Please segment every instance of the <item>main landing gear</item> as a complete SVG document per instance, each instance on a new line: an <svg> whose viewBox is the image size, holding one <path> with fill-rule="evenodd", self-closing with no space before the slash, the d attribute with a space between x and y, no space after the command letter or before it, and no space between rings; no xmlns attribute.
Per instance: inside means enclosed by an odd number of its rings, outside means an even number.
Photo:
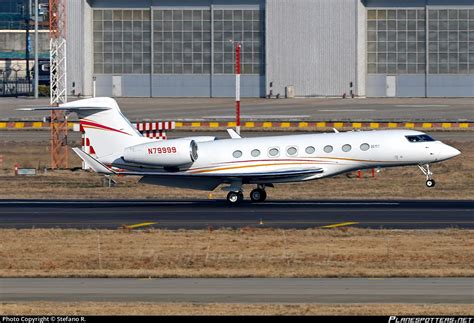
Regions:
<svg viewBox="0 0 474 323"><path fill-rule="evenodd" d="M250 196L252 202L262 202L266 200L267 194L264 188L264 186L260 186L260 184L257 188L251 191Z"/></svg>
<svg viewBox="0 0 474 323"><path fill-rule="evenodd" d="M250 198L252 202L256 203L265 201L267 194L265 190L265 186L263 185L258 185L258 187L252 190L250 194ZM240 191L230 191L227 196L227 200L229 204L234 205L236 205L240 203L244 200L244 196L242 190L238 190Z"/></svg>
<svg viewBox="0 0 474 323"><path fill-rule="evenodd" d="M235 205L236 205L242 202L244 198L243 193L242 191L230 191L227 196L227 200L230 204Z"/></svg>
<svg viewBox="0 0 474 323"><path fill-rule="evenodd" d="M430 171L429 164L425 164L427 165L417 165L426 177L426 185L429 189L430 188L434 187L436 183L434 179L432 177L433 173Z"/></svg>

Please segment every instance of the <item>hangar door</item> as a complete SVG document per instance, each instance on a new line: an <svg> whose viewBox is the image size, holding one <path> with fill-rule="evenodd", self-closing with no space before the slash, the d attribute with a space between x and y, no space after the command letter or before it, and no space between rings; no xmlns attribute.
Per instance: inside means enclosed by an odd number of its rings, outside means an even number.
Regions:
<svg viewBox="0 0 474 323"><path fill-rule="evenodd" d="M234 45L231 41L242 43L242 96L255 97L264 96L265 89L264 74L264 19L263 10L257 5L245 5L247 6L153 7L149 10L94 9L94 73L97 78L98 95L105 95L114 89L113 75L122 75L122 96L139 96L170 97L174 96L205 97L233 96L235 92L234 66L235 62Z"/></svg>
<svg viewBox="0 0 474 323"><path fill-rule="evenodd" d="M368 77L367 96L391 96L393 92L387 90L387 84L393 81L389 75L396 75L395 96L402 97L433 97L474 96L474 7L455 7L445 8L441 6L431 6L428 1L428 7L412 8L368 8L367 13L367 69Z"/></svg>

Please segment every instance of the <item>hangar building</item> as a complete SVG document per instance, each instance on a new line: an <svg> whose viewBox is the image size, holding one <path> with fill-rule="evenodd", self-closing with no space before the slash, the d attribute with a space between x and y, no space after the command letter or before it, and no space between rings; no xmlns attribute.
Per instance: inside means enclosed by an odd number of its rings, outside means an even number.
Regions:
<svg viewBox="0 0 474 323"><path fill-rule="evenodd" d="M230 97L234 95L234 42L242 42L242 97L265 97L270 93L284 95L286 86L294 85L296 96L332 96L351 95L373 97L474 97L474 0L132 0L68 0L68 84L70 93L92 95L94 78L97 96L154 97Z"/></svg>

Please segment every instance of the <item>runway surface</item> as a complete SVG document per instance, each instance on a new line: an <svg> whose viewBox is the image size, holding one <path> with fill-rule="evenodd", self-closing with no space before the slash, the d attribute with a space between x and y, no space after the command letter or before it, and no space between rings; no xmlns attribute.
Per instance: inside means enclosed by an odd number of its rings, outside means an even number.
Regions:
<svg viewBox="0 0 474 323"><path fill-rule="evenodd" d="M234 228L251 226L256 227L305 228L323 227L330 228L350 226L379 229L430 229L453 228L474 229L474 201L451 201L429 200L395 201L354 200L350 201L325 200L317 201L270 201L260 204L253 204L246 202L238 206L229 206L224 200L188 201L113 200L80 201L16 200L0 200L0 228L74 228L83 229L88 228L115 229L125 226L136 228L199 229L211 227L215 228L226 227Z"/></svg>
<svg viewBox="0 0 474 323"><path fill-rule="evenodd" d="M66 302L87 301L159 302L226 303L456 303L471 304L474 299L474 284L472 278L390 278L380 279L352 278L340 279L336 278L322 279L287 278L265 279L260 278L252 279L243 278L229 279L159 279L95 278L91 279L51 278L0 278L0 302L39 301L62 301Z"/></svg>

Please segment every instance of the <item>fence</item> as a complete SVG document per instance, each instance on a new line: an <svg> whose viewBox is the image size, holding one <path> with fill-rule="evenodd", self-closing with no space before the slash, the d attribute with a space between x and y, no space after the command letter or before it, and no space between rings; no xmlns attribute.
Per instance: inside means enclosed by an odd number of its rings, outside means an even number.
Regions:
<svg viewBox="0 0 474 323"><path fill-rule="evenodd" d="M0 83L0 96L5 97L9 96L12 97L16 97L20 96L31 95L33 91L32 81L25 78L19 78L16 71L5 71L1 74Z"/></svg>

